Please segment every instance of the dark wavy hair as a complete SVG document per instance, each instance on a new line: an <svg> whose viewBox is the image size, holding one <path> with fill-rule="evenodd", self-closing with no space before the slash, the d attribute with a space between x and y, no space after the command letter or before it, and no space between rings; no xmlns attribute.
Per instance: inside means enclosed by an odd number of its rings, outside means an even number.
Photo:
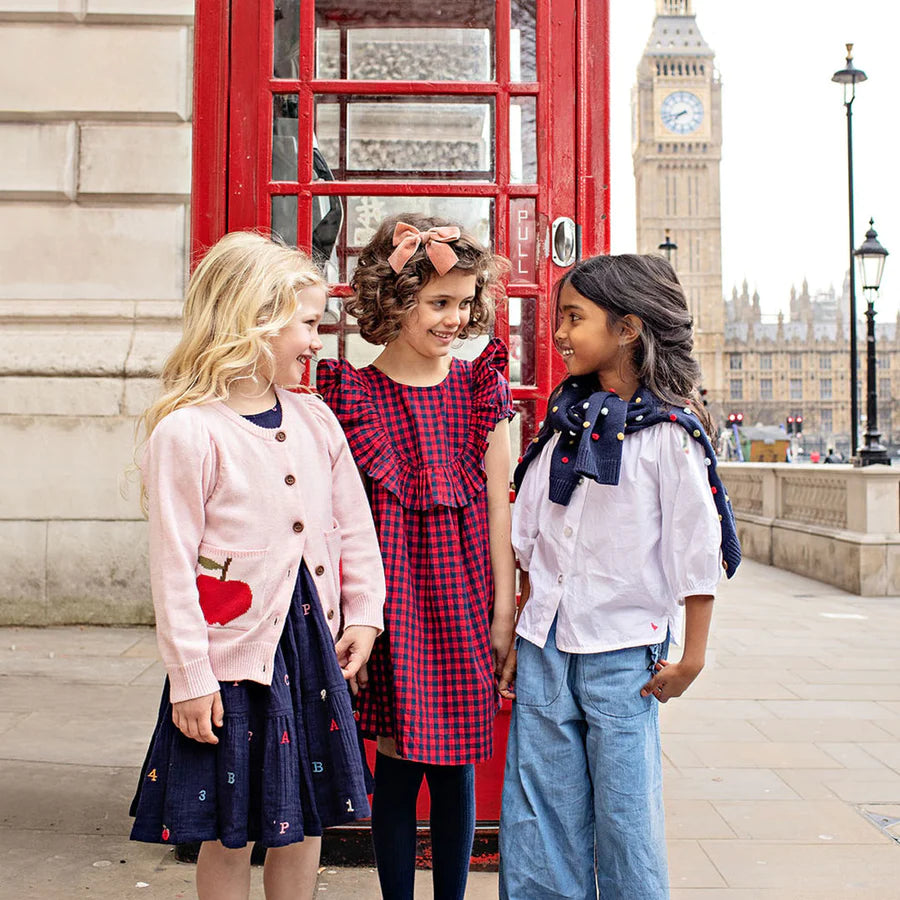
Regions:
<svg viewBox="0 0 900 900"><path fill-rule="evenodd" d="M560 279L555 289L557 313L559 319L559 296L563 286L568 283L580 294L604 310L611 330L629 314L638 317L642 324L638 338L634 343L633 365L641 384L647 387L663 402L672 407L690 405L701 421L707 433L712 433L712 420L699 395L701 373L699 364L693 355L693 323L683 289L674 270L667 260L657 255L622 254L591 257L578 263Z"/></svg>
<svg viewBox="0 0 900 900"><path fill-rule="evenodd" d="M404 213L385 219L360 255L350 284L355 294L344 301L346 311L357 319L362 337L371 343L382 345L389 343L399 335L404 319L416 305L418 293L436 276L436 271L421 245L399 273L395 273L387 261L394 249L392 239L397 222L405 222L420 230L456 224L441 219L413 213ZM463 339L487 333L493 324L495 304L503 295L498 281L508 267L507 261L481 245L471 234L461 229L461 237L450 244L456 253L459 260L452 270L476 275L475 296L471 306L469 322L458 336Z"/></svg>

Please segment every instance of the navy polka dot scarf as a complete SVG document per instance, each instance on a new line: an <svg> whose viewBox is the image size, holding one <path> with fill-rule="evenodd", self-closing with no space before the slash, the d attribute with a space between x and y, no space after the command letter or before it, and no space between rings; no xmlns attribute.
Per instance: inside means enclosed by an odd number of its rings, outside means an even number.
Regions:
<svg viewBox="0 0 900 900"><path fill-rule="evenodd" d="M619 483L623 440L626 434L667 421L680 425L703 446L709 484L721 523L723 563L728 578L733 576L741 560L741 551L730 501L717 472L715 452L697 416L688 408L669 408L643 387L630 402L619 398L616 394L596 389L596 383L575 377L566 380L551 400L545 424L522 458L514 473L514 483L518 491L528 467L540 454L547 441L556 433L561 434L551 460L549 494L551 502L567 505L580 478L589 477L599 484L614 485Z"/></svg>

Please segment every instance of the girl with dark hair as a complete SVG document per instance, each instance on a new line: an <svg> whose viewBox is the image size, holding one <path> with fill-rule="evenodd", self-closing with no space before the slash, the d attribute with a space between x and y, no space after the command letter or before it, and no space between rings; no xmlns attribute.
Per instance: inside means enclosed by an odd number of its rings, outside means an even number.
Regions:
<svg viewBox="0 0 900 900"><path fill-rule="evenodd" d="M517 495L513 516L513 542L522 572L522 597L515 638L500 678L500 693L514 700L508 744L500 830L500 896L506 900L613 897L631 900L662 900L669 897L663 817L661 761L657 704L682 695L703 668L714 595L722 568L731 577L741 559L732 513L717 471L702 404L694 404L700 373L692 352L692 324L682 288L671 266L659 256L620 255L590 258L576 265L558 284L556 344L570 375L553 392L543 426L515 472ZM685 624L681 660L667 660L669 644Z"/></svg>
<svg viewBox="0 0 900 900"><path fill-rule="evenodd" d="M322 360L316 385L339 418L366 483L388 579L384 638L376 642L367 672L361 672L358 701L362 734L378 741L372 821L373 842L383 896L392 900L412 900L416 846L416 800L424 777L430 791L434 896L443 900L463 900L474 833L474 764L492 756L492 724L497 705L495 680L513 635L515 572L510 539L508 420L512 414L510 388L502 373L508 357L501 341L493 339L474 363L451 357L451 346L459 339L489 331L501 261L460 228L440 220L409 214L386 220L360 255L346 309L357 319L362 337L385 348L373 364L358 370L347 361Z"/></svg>

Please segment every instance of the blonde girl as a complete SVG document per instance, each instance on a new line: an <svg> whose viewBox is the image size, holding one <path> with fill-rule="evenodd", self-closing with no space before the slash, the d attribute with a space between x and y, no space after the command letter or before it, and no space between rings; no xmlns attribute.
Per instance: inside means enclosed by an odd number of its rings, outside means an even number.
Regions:
<svg viewBox="0 0 900 900"><path fill-rule="evenodd" d="M314 896L322 828L368 815L365 777L347 685L367 658L382 624L383 572L372 520L365 512L365 493L341 429L328 409L314 394L290 392L321 346L317 331L327 299L323 280L306 255L253 233L232 233L210 249L191 277L184 309L182 338L163 368L161 397L144 413L143 496L149 519L151 582L160 654L167 673L158 718L132 806L134 840L167 843L203 842L196 871L200 900L246 900L249 894L251 842L268 847L264 880L268 900Z"/></svg>

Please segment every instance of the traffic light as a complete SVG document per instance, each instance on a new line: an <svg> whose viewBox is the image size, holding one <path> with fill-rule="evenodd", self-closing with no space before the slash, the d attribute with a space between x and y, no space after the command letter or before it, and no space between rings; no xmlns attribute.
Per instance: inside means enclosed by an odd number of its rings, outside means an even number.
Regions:
<svg viewBox="0 0 900 900"><path fill-rule="evenodd" d="M701 387L699 390L699 394L701 398L702 403L704 406L708 406L708 399L707 401L708 389Z"/></svg>
<svg viewBox="0 0 900 900"><path fill-rule="evenodd" d="M786 432L790 435L794 433L794 416L788 416L786 422Z"/></svg>
<svg viewBox="0 0 900 900"><path fill-rule="evenodd" d="M729 414L728 419L729 424L733 426L735 425L739 426L742 425L743 419L743 414L740 412L733 412Z"/></svg>
<svg viewBox="0 0 900 900"><path fill-rule="evenodd" d="M788 434L800 434L802 431L803 416L799 414L795 416L793 415L788 416L786 422L786 430Z"/></svg>

